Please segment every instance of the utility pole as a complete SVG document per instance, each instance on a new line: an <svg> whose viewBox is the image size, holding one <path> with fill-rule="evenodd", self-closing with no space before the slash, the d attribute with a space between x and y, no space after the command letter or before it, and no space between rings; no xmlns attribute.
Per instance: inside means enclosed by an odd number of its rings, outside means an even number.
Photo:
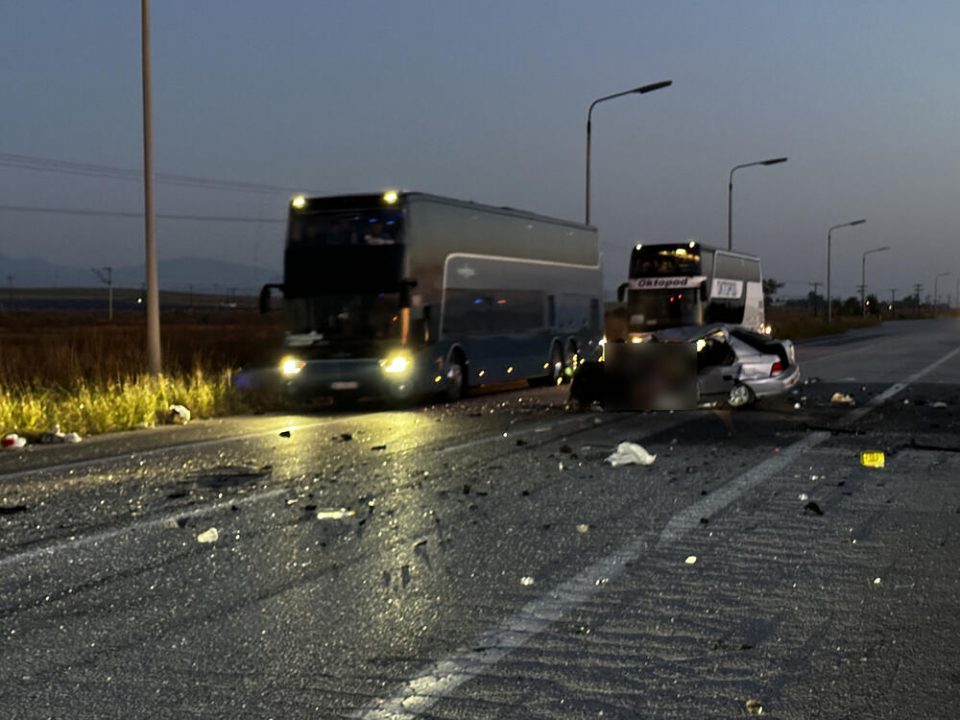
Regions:
<svg viewBox="0 0 960 720"><path fill-rule="evenodd" d="M112 266L107 266L101 269L95 268L90 269L108 288L108 320L112 322L113 318L113 302L112 279Z"/></svg>
<svg viewBox="0 0 960 720"><path fill-rule="evenodd" d="M923 286L921 283L915 283L914 286L914 293L916 297L916 302L918 310L920 307L920 296Z"/></svg>
<svg viewBox="0 0 960 720"><path fill-rule="evenodd" d="M818 317L818 295L817 291L819 286L823 284L822 282L809 282L808 284L812 286L813 302L813 313L814 317Z"/></svg>
<svg viewBox="0 0 960 720"><path fill-rule="evenodd" d="M153 180L153 156L150 47L149 18L150 18L149 0L141 0L141 44L143 123L145 248L146 283L146 296L147 354L149 374L155 378L160 376L162 371L161 356L159 300L156 240L156 217L154 205Z"/></svg>

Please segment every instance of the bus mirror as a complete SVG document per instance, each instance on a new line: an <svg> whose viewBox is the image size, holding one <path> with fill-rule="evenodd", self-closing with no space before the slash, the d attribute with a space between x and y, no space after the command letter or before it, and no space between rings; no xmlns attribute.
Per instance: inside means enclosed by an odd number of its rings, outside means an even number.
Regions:
<svg viewBox="0 0 960 720"><path fill-rule="evenodd" d="M399 299L399 304L400 308L409 308L411 305L411 290L417 286L417 281L412 279L405 279L400 282Z"/></svg>
<svg viewBox="0 0 960 720"><path fill-rule="evenodd" d="M618 286L617 291L617 298L618 302L623 302L628 285L627 283L623 283Z"/></svg>
<svg viewBox="0 0 960 720"><path fill-rule="evenodd" d="M283 291L284 286L280 284L266 284L261 289L259 297L259 312L264 314L270 312L271 310L270 296L273 289L277 289Z"/></svg>

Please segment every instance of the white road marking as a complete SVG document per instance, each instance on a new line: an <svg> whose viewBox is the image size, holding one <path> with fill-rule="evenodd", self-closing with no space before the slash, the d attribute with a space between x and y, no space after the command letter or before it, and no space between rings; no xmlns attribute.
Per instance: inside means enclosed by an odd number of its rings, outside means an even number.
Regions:
<svg viewBox="0 0 960 720"><path fill-rule="evenodd" d="M178 451L271 436L277 436L281 430L308 430L342 421L343 417L325 421L293 426L287 425L272 430L196 441L139 451L132 451L120 454L26 469L8 473L0 473L0 483L18 480L37 474L58 472L63 470L82 469L124 460L134 460Z"/></svg>
<svg viewBox="0 0 960 720"><path fill-rule="evenodd" d="M10 566L39 558L50 557L60 552L97 544L104 541L146 530L165 528L178 519L204 517L233 507L241 507L265 500L290 492L290 488L282 487L243 497L171 512L163 515L117 528L61 540L2 558L0 558L0 570L4 570Z"/></svg>
<svg viewBox="0 0 960 720"><path fill-rule="evenodd" d="M645 538L636 538L528 604L466 648L440 661L403 685L391 696L377 700L353 716L362 720L406 720L415 718L463 684L478 676L556 621L573 608L583 604L599 590L598 579L605 578L612 580L622 574L628 563L634 562L649 550ZM672 517L661 532L657 548L671 545L699 524L699 518L718 512L744 495L747 491L768 479L802 454L823 443L831 436L829 432L816 432L789 446L705 498ZM861 408L851 411L842 424L852 424L896 394L960 353L960 346L916 373L886 389Z"/></svg>

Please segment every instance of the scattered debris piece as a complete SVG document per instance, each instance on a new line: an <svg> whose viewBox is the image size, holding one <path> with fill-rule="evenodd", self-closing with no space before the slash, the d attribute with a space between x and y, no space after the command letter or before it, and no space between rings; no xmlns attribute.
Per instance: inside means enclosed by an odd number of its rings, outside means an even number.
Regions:
<svg viewBox="0 0 960 720"><path fill-rule="evenodd" d="M948 407L947 403L942 401L936 401L930 404L930 408L935 408L940 409Z"/></svg>
<svg viewBox="0 0 960 720"><path fill-rule="evenodd" d="M910 404L910 400L909 398L905 398L903 401L903 405L908 405Z"/></svg>
<svg viewBox="0 0 960 720"><path fill-rule="evenodd" d="M801 403L799 402L795 402L793 406L794 410L800 410L802 407Z"/></svg>
<svg viewBox="0 0 960 720"><path fill-rule="evenodd" d="M865 385L861 385L860 387L860 391L863 392L867 392L867 386Z"/></svg>
<svg viewBox="0 0 960 720"><path fill-rule="evenodd" d="M703 525L709 524L710 520L706 517L702 517L699 519L699 523Z"/></svg>
<svg viewBox="0 0 960 720"><path fill-rule="evenodd" d="M862 451L860 457L861 465L865 467L876 468L885 468L885 455L883 451Z"/></svg>
<svg viewBox="0 0 960 720"><path fill-rule="evenodd" d="M558 464L558 470L562 472L564 469L564 465L562 461L559 461Z"/></svg>
<svg viewBox="0 0 960 720"><path fill-rule="evenodd" d="M606 458L606 462L608 462L614 467L629 464L651 465L655 460L657 455L652 455L644 448L637 444L629 442L621 442L617 447L616 451Z"/></svg>
<svg viewBox="0 0 960 720"><path fill-rule="evenodd" d="M595 584L596 586L600 586L605 585L609 583L609 578L605 577L601 577L601 578L596 579Z"/></svg>
<svg viewBox="0 0 960 720"><path fill-rule="evenodd" d="M6 449L20 449L26 446L27 442L27 439L14 433L11 433L4 436L0 442L0 446Z"/></svg>
<svg viewBox="0 0 960 720"><path fill-rule="evenodd" d="M7 506L0 506L0 515L11 515L16 514L27 511L28 507L22 503L17 505Z"/></svg>
<svg viewBox="0 0 960 720"><path fill-rule="evenodd" d="M573 450L571 446L567 444L560 445L559 451L560 453L569 454L573 454Z"/></svg>
<svg viewBox="0 0 960 720"><path fill-rule="evenodd" d="M279 437L286 438L291 438L292 434L290 430L284 430L279 433Z"/></svg>
<svg viewBox="0 0 960 720"><path fill-rule="evenodd" d="M856 405L856 402L851 395L839 392L835 392L831 398L831 403L852 406Z"/></svg>
<svg viewBox="0 0 960 720"><path fill-rule="evenodd" d="M185 425L191 421L191 411L185 406L181 404L173 404L168 408L167 417L168 422Z"/></svg>
<svg viewBox="0 0 960 720"><path fill-rule="evenodd" d="M697 556L693 555L689 555L685 560L685 564L688 565L695 565L698 559Z"/></svg>
<svg viewBox="0 0 960 720"><path fill-rule="evenodd" d="M873 579L873 583L874 585L878 585L881 584L881 578L879 577L877 577Z"/></svg>
<svg viewBox="0 0 960 720"><path fill-rule="evenodd" d="M758 716L763 715L764 711L763 707L760 701L755 699L748 699L745 704L746 713L750 716Z"/></svg>
<svg viewBox="0 0 960 720"><path fill-rule="evenodd" d="M804 506L804 510L813 514L820 516L824 514L823 510L820 507L815 501L810 501Z"/></svg>
<svg viewBox="0 0 960 720"><path fill-rule="evenodd" d="M521 447L519 446L524 446L528 444L527 441L521 438L517 438L515 442L516 446Z"/></svg>
<svg viewBox="0 0 960 720"><path fill-rule="evenodd" d="M352 440L353 438L352 434L344 432L339 434L340 435L335 438L342 442L347 442Z"/></svg>
<svg viewBox="0 0 960 720"><path fill-rule="evenodd" d="M576 529L579 534L586 534L590 531L590 527L588 524L582 523L576 526Z"/></svg>
<svg viewBox="0 0 960 720"><path fill-rule="evenodd" d="M809 498L809 496L805 493L800 493L797 498L802 502L806 502Z"/></svg>
<svg viewBox="0 0 960 720"><path fill-rule="evenodd" d="M382 444L380 445L376 445L371 447L372 452L373 451L383 451L387 448L386 444Z"/></svg>
<svg viewBox="0 0 960 720"><path fill-rule="evenodd" d="M206 544L218 542L219 534L217 527L212 527L197 535L197 540L199 543Z"/></svg>
<svg viewBox="0 0 960 720"><path fill-rule="evenodd" d="M535 582L534 578L530 576L525 576L520 579L520 584L525 587L533 586Z"/></svg>
<svg viewBox="0 0 960 720"><path fill-rule="evenodd" d="M340 520L353 517L356 515L356 511L346 508L330 508L317 511L316 516L317 520Z"/></svg>
<svg viewBox="0 0 960 720"><path fill-rule="evenodd" d="M462 489L462 493L465 495L469 495L471 491L471 485L467 483L465 483Z"/></svg>

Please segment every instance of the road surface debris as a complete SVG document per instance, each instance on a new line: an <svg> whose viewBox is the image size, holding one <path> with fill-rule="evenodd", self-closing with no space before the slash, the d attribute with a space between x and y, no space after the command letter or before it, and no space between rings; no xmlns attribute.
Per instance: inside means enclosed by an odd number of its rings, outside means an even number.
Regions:
<svg viewBox="0 0 960 720"><path fill-rule="evenodd" d="M685 560L685 564L688 565L695 565L698 559L697 556L693 555L689 555Z"/></svg>
<svg viewBox="0 0 960 720"><path fill-rule="evenodd" d="M885 468L885 455L883 451L862 451L860 457L861 465L865 467L874 468Z"/></svg>
<svg viewBox="0 0 960 720"><path fill-rule="evenodd" d="M185 406L181 404L172 404L168 409L168 421L174 424L179 424L184 425L190 422L191 418L191 411Z"/></svg>
<svg viewBox="0 0 960 720"><path fill-rule="evenodd" d="M763 707L760 701L755 699L748 699L745 704L746 713L750 716L756 716L763 715L764 711Z"/></svg>
<svg viewBox="0 0 960 720"><path fill-rule="evenodd" d="M356 515L356 511L345 508L330 508L318 510L315 517L319 520L340 520L350 518Z"/></svg>
<svg viewBox="0 0 960 720"><path fill-rule="evenodd" d="M651 454L644 448L637 444L629 442L621 442L617 447L616 451L607 457L605 461L609 463L614 467L630 464L650 465L656 460L656 455Z"/></svg>
<svg viewBox="0 0 960 720"><path fill-rule="evenodd" d="M836 404L852 406L856 405L856 402L851 395L839 392L835 392L831 398L831 403Z"/></svg>
<svg viewBox="0 0 960 720"><path fill-rule="evenodd" d="M525 587L528 587L534 585L535 581L533 577L529 576L525 576L520 579L520 584Z"/></svg>
<svg viewBox="0 0 960 720"><path fill-rule="evenodd" d="M202 544L216 543L219 538L219 532L216 527L212 527L197 535L197 541Z"/></svg>
<svg viewBox="0 0 960 720"><path fill-rule="evenodd" d="M0 445L5 449L21 449L27 445L27 441L25 437L20 436L15 433L11 433L4 436L0 441Z"/></svg>

